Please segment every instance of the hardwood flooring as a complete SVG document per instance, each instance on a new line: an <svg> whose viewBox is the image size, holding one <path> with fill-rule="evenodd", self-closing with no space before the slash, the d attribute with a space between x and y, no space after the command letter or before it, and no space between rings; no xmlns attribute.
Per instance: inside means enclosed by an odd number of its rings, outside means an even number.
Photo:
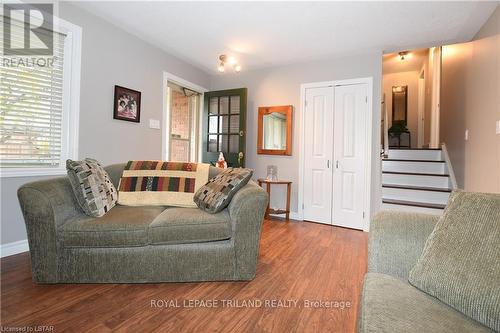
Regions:
<svg viewBox="0 0 500 333"><path fill-rule="evenodd" d="M142 284L36 285L31 280L29 255L25 253L1 259L1 320L2 332L9 328L25 328L29 331L76 332L289 332L354 332L363 277L366 270L367 256L367 234L359 231L305 222L266 220L264 224L256 279L249 282L221 282Z"/></svg>

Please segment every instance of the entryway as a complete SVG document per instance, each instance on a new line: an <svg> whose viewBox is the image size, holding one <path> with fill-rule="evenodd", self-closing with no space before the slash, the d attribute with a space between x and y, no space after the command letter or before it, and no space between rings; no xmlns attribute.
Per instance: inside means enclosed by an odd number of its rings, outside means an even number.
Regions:
<svg viewBox="0 0 500 333"><path fill-rule="evenodd" d="M303 220L358 229L366 229L370 202L371 129L372 118L371 107L372 78L307 84L302 85L302 94L304 102L304 108L302 113L303 125L302 184Z"/></svg>
<svg viewBox="0 0 500 333"><path fill-rule="evenodd" d="M163 105L162 140L162 159L167 161L190 162L197 162L201 160L201 149L200 144L201 130L200 121L203 110L203 94L208 90L164 71L163 90L164 99Z"/></svg>
<svg viewBox="0 0 500 333"><path fill-rule="evenodd" d="M162 135L162 160L185 162L198 162L209 163L215 166L221 152L229 167L245 167L247 89L243 88L215 91L211 91L164 71L163 93L164 91ZM155 125L150 121L150 128L160 128L159 124Z"/></svg>

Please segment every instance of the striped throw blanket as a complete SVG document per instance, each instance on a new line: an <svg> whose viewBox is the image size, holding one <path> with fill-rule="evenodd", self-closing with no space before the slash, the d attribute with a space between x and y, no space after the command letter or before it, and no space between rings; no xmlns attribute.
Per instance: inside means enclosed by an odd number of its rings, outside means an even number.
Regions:
<svg viewBox="0 0 500 333"><path fill-rule="evenodd" d="M196 191L208 181L209 169L209 164L157 161L129 161L126 166L121 177L118 192L118 203L122 205L137 206L159 205L185 207L196 207L193 198Z"/></svg>

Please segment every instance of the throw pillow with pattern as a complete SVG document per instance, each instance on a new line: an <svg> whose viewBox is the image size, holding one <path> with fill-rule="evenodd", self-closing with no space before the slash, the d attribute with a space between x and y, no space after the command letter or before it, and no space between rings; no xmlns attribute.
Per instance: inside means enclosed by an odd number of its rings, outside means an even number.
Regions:
<svg viewBox="0 0 500 333"><path fill-rule="evenodd" d="M117 199L117 192L107 173L102 167L97 160L87 158L81 161L66 160L66 168L73 192L79 205L86 214L93 217L99 217L105 214L116 205Z"/></svg>
<svg viewBox="0 0 500 333"><path fill-rule="evenodd" d="M198 207L203 210L213 214L218 213L228 206L232 198L238 190L247 184L253 174L253 170L242 168L228 168L210 180L195 193L194 200Z"/></svg>

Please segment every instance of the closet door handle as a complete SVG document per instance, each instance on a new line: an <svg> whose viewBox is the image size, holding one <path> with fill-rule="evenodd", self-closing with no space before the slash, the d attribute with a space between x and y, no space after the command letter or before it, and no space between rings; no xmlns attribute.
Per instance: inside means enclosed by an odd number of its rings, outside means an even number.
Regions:
<svg viewBox="0 0 500 333"><path fill-rule="evenodd" d="M339 162L337 159L336 164L336 169L339 169Z"/></svg>
<svg viewBox="0 0 500 333"><path fill-rule="evenodd" d="M330 169L330 160L327 160L327 168Z"/></svg>

